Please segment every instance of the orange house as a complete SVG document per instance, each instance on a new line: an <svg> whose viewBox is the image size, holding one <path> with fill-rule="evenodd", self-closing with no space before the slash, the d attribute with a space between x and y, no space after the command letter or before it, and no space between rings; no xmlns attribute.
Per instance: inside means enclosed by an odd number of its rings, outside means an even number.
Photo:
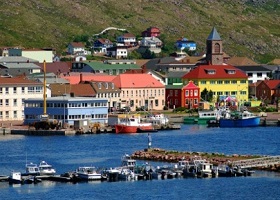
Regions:
<svg viewBox="0 0 280 200"><path fill-rule="evenodd" d="M199 104L200 96L200 88L193 83L193 81L189 81L189 83L185 86L182 89L182 104L181 102L182 107L185 107L190 109L194 108L198 108Z"/></svg>

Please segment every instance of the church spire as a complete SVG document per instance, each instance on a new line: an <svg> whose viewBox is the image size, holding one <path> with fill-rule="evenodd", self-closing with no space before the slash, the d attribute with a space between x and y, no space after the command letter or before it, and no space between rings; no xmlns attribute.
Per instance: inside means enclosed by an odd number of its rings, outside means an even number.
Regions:
<svg viewBox="0 0 280 200"><path fill-rule="evenodd" d="M213 27L213 28L207 39L208 40L221 40L221 38L215 27Z"/></svg>

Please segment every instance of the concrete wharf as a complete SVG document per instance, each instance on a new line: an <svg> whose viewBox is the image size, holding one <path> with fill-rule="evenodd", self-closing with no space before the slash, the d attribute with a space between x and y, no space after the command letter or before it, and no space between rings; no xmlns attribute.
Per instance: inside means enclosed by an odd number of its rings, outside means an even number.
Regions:
<svg viewBox="0 0 280 200"><path fill-rule="evenodd" d="M265 157L250 159L234 161L232 162L232 166L239 166L241 168L254 168L263 167L267 167L275 165L279 165L280 163L280 156L267 156Z"/></svg>

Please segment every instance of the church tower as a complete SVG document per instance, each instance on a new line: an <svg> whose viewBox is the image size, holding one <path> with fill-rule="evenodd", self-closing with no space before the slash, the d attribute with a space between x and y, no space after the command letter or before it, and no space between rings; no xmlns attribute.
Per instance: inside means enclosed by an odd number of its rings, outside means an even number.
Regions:
<svg viewBox="0 0 280 200"><path fill-rule="evenodd" d="M207 39L206 44L206 49L207 47L206 54L206 59L207 63L214 65L222 65L223 63L223 54L222 41L219 34L214 26L213 28Z"/></svg>

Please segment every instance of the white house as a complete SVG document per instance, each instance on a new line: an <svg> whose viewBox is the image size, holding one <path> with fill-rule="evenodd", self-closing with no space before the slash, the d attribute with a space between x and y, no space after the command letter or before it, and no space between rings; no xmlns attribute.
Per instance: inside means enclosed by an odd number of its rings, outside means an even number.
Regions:
<svg viewBox="0 0 280 200"><path fill-rule="evenodd" d="M32 81L25 78L19 77L6 78L0 77L0 120L3 121L14 121L23 120L24 118L24 99L33 98L43 98L43 84L38 82Z"/></svg>
<svg viewBox="0 0 280 200"><path fill-rule="evenodd" d="M127 47L125 46L114 46L116 47L112 47L107 49L107 54L105 55L116 58L117 59L122 59L127 58L128 54Z"/></svg>
<svg viewBox="0 0 280 200"><path fill-rule="evenodd" d="M43 63L45 61L48 63L52 63L53 61L54 53L53 55L53 50L51 49L23 49L22 52L22 56L28 58L32 59L37 60L40 62L38 63Z"/></svg>
<svg viewBox="0 0 280 200"><path fill-rule="evenodd" d="M71 42L73 43L69 43L67 49L67 53L73 55L88 55L88 51L85 49L85 45L81 42Z"/></svg>
<svg viewBox="0 0 280 200"><path fill-rule="evenodd" d="M124 44L124 46L127 46L132 47L130 46L135 46L137 45L136 38L133 34L129 33L126 33L122 35L117 37L117 43Z"/></svg>
<svg viewBox="0 0 280 200"><path fill-rule="evenodd" d="M147 48L152 52L156 53L160 53L161 52L161 48L163 44L161 40L155 37L144 37L140 42L140 49L141 47L145 49Z"/></svg>
<svg viewBox="0 0 280 200"><path fill-rule="evenodd" d="M248 78L248 83L255 83L259 81L263 81L264 80L269 79L269 75L272 71L262 66L258 65L254 66L237 66L235 67L243 71L247 74Z"/></svg>

